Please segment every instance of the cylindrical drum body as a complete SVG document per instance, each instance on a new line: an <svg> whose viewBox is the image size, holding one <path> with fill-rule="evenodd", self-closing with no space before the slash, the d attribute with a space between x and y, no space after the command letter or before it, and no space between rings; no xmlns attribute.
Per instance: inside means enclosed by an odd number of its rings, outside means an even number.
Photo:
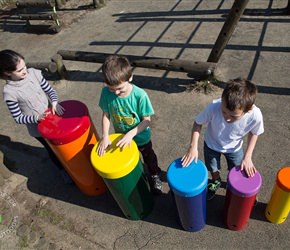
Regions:
<svg viewBox="0 0 290 250"><path fill-rule="evenodd" d="M233 168L229 171L227 183L227 189L226 193L224 214L225 218L225 223L229 229L237 231L244 229L247 226L250 215L256 199L256 196L258 193L262 184L262 178L258 171L253 177L248 177L246 173L240 170L240 166L238 166Z"/></svg>
<svg viewBox="0 0 290 250"><path fill-rule="evenodd" d="M39 123L38 128L39 132L48 143L76 185L84 194L93 196L102 194L107 190L102 178L96 173L91 164L90 157L90 153L93 147L98 141L99 137L95 128L90 118L88 109L84 103L76 100L67 100L60 103L60 104L64 109L64 114L61 116L49 114L44 120Z"/></svg>
<svg viewBox="0 0 290 250"><path fill-rule="evenodd" d="M205 226L206 220L206 197L208 178L208 172L203 162L199 160L195 164L194 160L188 167L182 167L181 160L180 158L175 160L169 165L167 173L167 178L169 186L173 194L174 199L177 209L179 220L184 230L193 232L201 230Z"/></svg>
<svg viewBox="0 0 290 250"><path fill-rule="evenodd" d="M277 224L283 223L286 219L288 216L290 209L290 167L284 167L278 171L276 179L276 183L273 188L270 200L268 204L267 205L265 213L266 218L271 222Z"/></svg>
<svg viewBox="0 0 290 250"><path fill-rule="evenodd" d="M104 155L100 156L98 155L97 150L98 144L95 145L91 152L91 161L93 166L97 172L103 179L115 200L119 206L126 218L133 220L139 220L149 215L153 208L153 198L148 181L144 172L142 163L140 159L140 154L136 143L132 140L131 145L124 148L117 147L116 143L122 138L123 134L111 134L110 139L112 144L107 150Z"/></svg>

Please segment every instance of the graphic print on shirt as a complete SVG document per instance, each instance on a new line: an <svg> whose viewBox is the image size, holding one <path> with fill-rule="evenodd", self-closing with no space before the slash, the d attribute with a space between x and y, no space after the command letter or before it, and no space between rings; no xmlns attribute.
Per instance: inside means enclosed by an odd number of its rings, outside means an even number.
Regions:
<svg viewBox="0 0 290 250"><path fill-rule="evenodd" d="M112 112L112 117L117 125L119 131L125 132L131 129L137 123L136 119L136 115L125 107L121 107L119 106L114 110Z"/></svg>

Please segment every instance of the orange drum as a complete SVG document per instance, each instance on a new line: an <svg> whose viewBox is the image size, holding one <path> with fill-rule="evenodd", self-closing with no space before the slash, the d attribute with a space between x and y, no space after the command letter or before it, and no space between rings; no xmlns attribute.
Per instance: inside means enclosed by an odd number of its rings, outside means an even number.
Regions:
<svg viewBox="0 0 290 250"><path fill-rule="evenodd" d="M56 115L49 114L44 120L39 123L38 128L39 132L48 143L58 158L62 163L67 172L73 180L76 185L84 194L93 196L94 195L99 195L103 193L107 190L102 178L99 176L91 165L90 156L92 149L99 139L97 132L90 118L88 109L87 109L86 105L79 101L73 100L68 100L60 103L65 109L64 113L61 117Z"/></svg>

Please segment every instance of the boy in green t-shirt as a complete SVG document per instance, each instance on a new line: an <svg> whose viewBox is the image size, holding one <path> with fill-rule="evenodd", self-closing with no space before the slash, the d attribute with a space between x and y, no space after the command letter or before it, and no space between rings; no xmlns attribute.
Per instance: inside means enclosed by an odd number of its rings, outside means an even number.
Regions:
<svg viewBox="0 0 290 250"><path fill-rule="evenodd" d="M135 141L151 176L151 180L149 180L153 193L161 193L162 189L162 183L160 179L161 170L158 166L157 157L152 147L150 126L150 116L154 114L154 111L147 93L142 89L131 83L133 77L131 65L127 58L123 56L113 55L107 58L102 66L102 70L105 82L107 86L103 88L99 103L100 108L103 110L102 123L102 137L97 150L98 154L102 156L107 148L111 143L109 136L109 132L110 122L112 121L115 132L124 134L124 136L120 139L116 145L122 148L130 145L133 138Z"/></svg>

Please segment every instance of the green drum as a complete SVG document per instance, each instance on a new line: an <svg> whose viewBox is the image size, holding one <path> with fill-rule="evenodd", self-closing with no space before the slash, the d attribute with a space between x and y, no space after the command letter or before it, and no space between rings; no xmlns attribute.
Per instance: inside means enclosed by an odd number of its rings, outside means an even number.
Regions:
<svg viewBox="0 0 290 250"><path fill-rule="evenodd" d="M122 149L116 146L116 142L124 135L120 134L113 134L109 136L112 144L103 156L99 156L96 150L99 144L96 144L91 152L91 161L94 168L104 181L126 218L133 220L139 220L149 215L153 208L153 198L143 167L137 145L133 140L130 145Z"/></svg>

